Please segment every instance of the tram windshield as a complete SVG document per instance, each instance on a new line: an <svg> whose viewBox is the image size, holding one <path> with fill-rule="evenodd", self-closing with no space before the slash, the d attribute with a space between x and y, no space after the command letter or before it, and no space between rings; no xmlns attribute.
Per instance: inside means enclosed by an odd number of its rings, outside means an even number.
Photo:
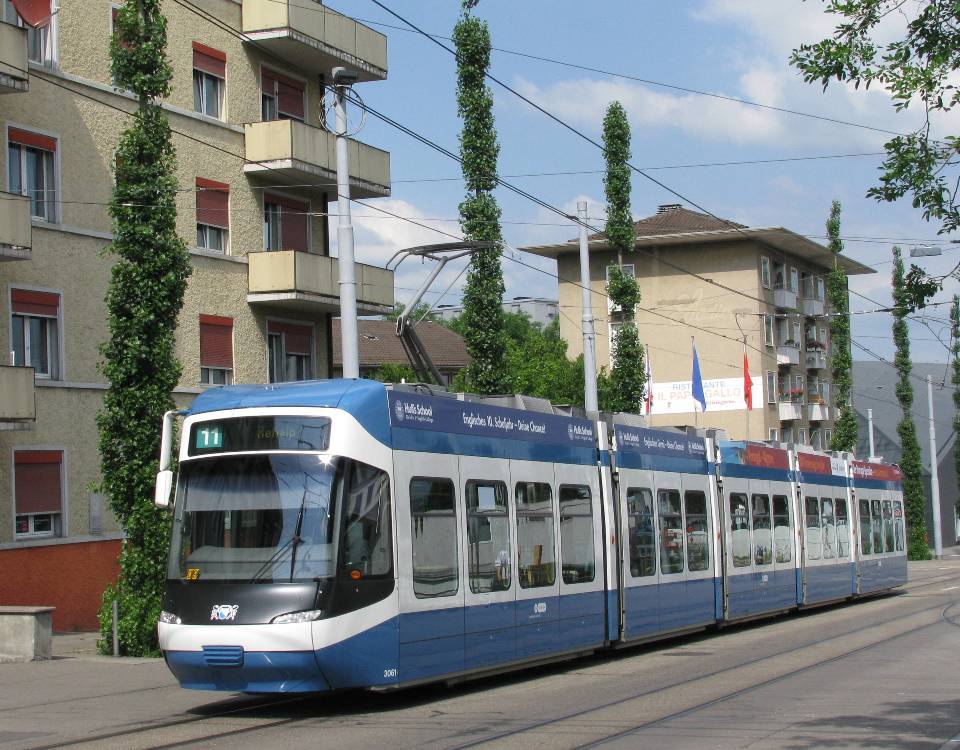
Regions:
<svg viewBox="0 0 960 750"><path fill-rule="evenodd" d="M350 459L302 454L255 454L215 457L181 463L168 572L168 578L238 583L309 581L334 577L338 563L362 576L391 574L392 562L388 476L378 469Z"/></svg>

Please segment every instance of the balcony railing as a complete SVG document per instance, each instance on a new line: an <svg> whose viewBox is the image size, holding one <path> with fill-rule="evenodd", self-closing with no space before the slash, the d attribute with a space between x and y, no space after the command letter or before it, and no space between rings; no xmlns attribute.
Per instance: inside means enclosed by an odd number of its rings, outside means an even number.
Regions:
<svg viewBox="0 0 960 750"><path fill-rule="evenodd" d="M778 414L780 421L791 421L800 420L802 416L802 406L801 402L782 401L778 401Z"/></svg>
<svg viewBox="0 0 960 750"><path fill-rule="evenodd" d="M816 370L825 369L827 366L827 357L825 353L822 349L810 349L808 348L805 354L805 364L807 369L812 370Z"/></svg>
<svg viewBox="0 0 960 750"><path fill-rule="evenodd" d="M825 421L830 419L830 410L829 406L823 403L811 403L807 405L808 413L808 417L809 421Z"/></svg>
<svg viewBox="0 0 960 750"><path fill-rule="evenodd" d="M245 173L268 180L273 184L287 182L297 191L336 193L336 174L335 135L328 131L291 120L276 120L245 124ZM348 146L351 198L383 197L390 195L390 153L350 139Z"/></svg>
<svg viewBox="0 0 960 750"><path fill-rule="evenodd" d="M823 300L812 298L804 298L802 302L803 312L804 316L822 316L824 313L824 304Z"/></svg>
<svg viewBox="0 0 960 750"><path fill-rule="evenodd" d="M35 387L35 375L33 367L0 366L0 423L28 423L36 420Z"/></svg>
<svg viewBox="0 0 960 750"><path fill-rule="evenodd" d="M32 236L30 199L26 196L0 192L0 261L30 259Z"/></svg>
<svg viewBox="0 0 960 750"><path fill-rule="evenodd" d="M27 30L5 22L0 22L0 93L15 93L27 91L29 87L28 76L28 61Z"/></svg>
<svg viewBox="0 0 960 750"><path fill-rule="evenodd" d="M242 0L242 26L245 37L252 44L275 54L304 72L329 77L334 67L343 66L356 73L360 81L379 80L387 77L387 41L384 35L313 0Z"/></svg>
<svg viewBox="0 0 960 750"><path fill-rule="evenodd" d="M797 305L797 295L795 290L788 288L782 284L776 284L774 288L774 306L781 309L796 309Z"/></svg>
<svg viewBox="0 0 960 750"><path fill-rule="evenodd" d="M800 350L796 343L785 342L777 346L777 362L779 366L799 365L800 361Z"/></svg>
<svg viewBox="0 0 960 750"><path fill-rule="evenodd" d="M253 252L248 254L248 303L269 305L308 313L322 313L339 312L340 297L338 259L301 251L285 250L281 251ZM392 311L394 303L393 272L378 267L357 263L355 267L357 306L359 314L375 315Z"/></svg>

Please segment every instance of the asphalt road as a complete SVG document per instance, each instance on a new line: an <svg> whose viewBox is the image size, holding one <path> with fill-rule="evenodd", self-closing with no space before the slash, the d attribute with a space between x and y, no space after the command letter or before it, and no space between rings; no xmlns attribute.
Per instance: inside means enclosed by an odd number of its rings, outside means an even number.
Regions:
<svg viewBox="0 0 960 750"><path fill-rule="evenodd" d="M209 747L231 749L293 747L418 749L483 747L576 748L600 746L608 748L960 748L960 559L911 564L909 585L898 594L773 619L450 687L435 686L387 694L354 693L331 696L252 698L180 690L160 660L119 659L72 654L47 662L0 664L0 750L72 747L147 748Z"/></svg>

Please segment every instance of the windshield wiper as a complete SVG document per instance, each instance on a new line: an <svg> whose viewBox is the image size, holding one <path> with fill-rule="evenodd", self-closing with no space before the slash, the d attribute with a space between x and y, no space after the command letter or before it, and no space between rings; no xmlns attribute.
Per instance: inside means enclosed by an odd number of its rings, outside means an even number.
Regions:
<svg viewBox="0 0 960 750"><path fill-rule="evenodd" d="M259 581L263 575L273 567L277 562L280 556L293 545L295 550L295 545L301 541L296 534L273 553L270 558L266 561L262 565L249 580L248 583L255 583Z"/></svg>
<svg viewBox="0 0 960 750"><path fill-rule="evenodd" d="M304 488L293 538L291 541L294 542L292 549L289 581L292 583L293 579L296 560L296 550L301 540L300 535L304 513L307 490L308 489Z"/></svg>

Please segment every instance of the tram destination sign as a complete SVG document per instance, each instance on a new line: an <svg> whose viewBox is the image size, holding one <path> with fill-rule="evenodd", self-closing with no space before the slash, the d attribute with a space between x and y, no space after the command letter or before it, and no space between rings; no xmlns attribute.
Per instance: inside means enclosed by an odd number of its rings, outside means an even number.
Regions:
<svg viewBox="0 0 960 750"><path fill-rule="evenodd" d="M589 447L595 444L594 427L589 420L515 409L440 397L426 397L408 393L391 391L388 395L391 425L395 427L495 438L499 438Z"/></svg>
<svg viewBox="0 0 960 750"><path fill-rule="evenodd" d="M663 431L629 427L622 425L615 425L615 434L618 450L629 452L666 456L677 458L689 458L701 460L706 460L706 445L703 439L680 434Z"/></svg>
<svg viewBox="0 0 960 750"><path fill-rule="evenodd" d="M263 415L231 418L196 422L191 426L187 455L193 456L232 452L281 450L286 451L324 451L329 447L330 419L325 417L274 416Z"/></svg>

